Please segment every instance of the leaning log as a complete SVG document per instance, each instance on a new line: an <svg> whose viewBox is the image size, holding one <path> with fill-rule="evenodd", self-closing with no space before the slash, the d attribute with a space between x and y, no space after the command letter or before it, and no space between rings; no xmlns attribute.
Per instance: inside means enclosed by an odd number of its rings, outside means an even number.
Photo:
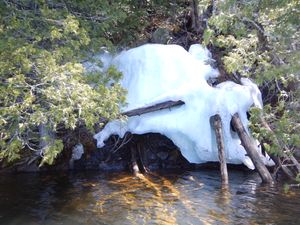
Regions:
<svg viewBox="0 0 300 225"><path fill-rule="evenodd" d="M224 185L228 185L228 174L226 161L225 156L225 152L224 141L222 125L221 119L220 115L216 114L218 115L213 116L213 123L216 136L216 140L218 148L218 154L220 165L221 177L223 186Z"/></svg>
<svg viewBox="0 0 300 225"><path fill-rule="evenodd" d="M167 101L150 106L146 107L143 107L135 109L121 113L122 115L130 117L135 116L139 116L143 114L144 114L161 110L165 109L169 109L173 107L178 106L185 104L183 101L179 100L180 101Z"/></svg>
<svg viewBox="0 0 300 225"><path fill-rule="evenodd" d="M237 112L236 114L234 114L231 121L233 126L238 134L238 135L241 140L241 142L247 153L251 159L261 177L263 182L266 183L273 183L273 178L264 164L257 150L257 147L253 140L248 134L245 129L242 123L238 114Z"/></svg>

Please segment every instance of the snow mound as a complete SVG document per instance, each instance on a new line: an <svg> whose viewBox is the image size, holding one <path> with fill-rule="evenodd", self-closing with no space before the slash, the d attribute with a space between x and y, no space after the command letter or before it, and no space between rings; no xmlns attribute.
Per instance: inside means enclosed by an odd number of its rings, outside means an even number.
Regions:
<svg viewBox="0 0 300 225"><path fill-rule="evenodd" d="M210 161L218 161L218 150L210 118L216 114L220 114L223 124L226 159L228 163L239 164L243 163L250 168L255 169L253 164L242 146L237 134L230 129L230 121L233 114L238 112L243 123L246 128L248 123L246 112L253 105L262 106L261 95L256 85L246 78L242 79L242 86L231 82L224 82L215 87L208 85L207 80L218 76L218 72L205 62L210 59L210 52L200 45L193 45L188 52L181 47L176 45L147 44L137 48L122 52L110 61L123 73L122 86L128 90L127 100L128 104L123 111L151 105L169 100L182 100L186 104L171 109L167 109L128 118L127 122L113 121L107 124L102 131L94 136L99 148L104 146L104 142L111 134L117 134L122 138L127 131L135 134L160 133L171 139L188 161L192 163L204 163ZM261 155L267 165L273 163Z"/></svg>

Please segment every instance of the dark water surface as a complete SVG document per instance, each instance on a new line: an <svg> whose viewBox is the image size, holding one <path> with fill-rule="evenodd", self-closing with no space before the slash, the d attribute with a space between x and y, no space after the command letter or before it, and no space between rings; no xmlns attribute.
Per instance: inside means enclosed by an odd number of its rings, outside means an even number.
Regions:
<svg viewBox="0 0 300 225"><path fill-rule="evenodd" d="M219 175L218 171L199 171L193 172L159 174L135 177L127 173L113 173L107 174L91 172L81 173L69 173L59 172L55 174L37 174L1 175L0 180L0 224L11 225L22 224L26 225L45 224L64 224L68 225L85 224L89 225L96 224L168 224L172 225L179 224L280 224L285 225L300 224L300 191L291 191L286 194L279 187L267 188L259 184L259 178L256 174L252 174L236 171L230 171L230 187L228 191L220 189Z"/></svg>

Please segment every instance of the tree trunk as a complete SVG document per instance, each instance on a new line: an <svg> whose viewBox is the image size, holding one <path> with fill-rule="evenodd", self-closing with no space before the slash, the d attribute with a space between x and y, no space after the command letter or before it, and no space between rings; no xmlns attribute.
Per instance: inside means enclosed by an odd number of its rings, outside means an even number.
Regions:
<svg viewBox="0 0 300 225"><path fill-rule="evenodd" d="M142 151L142 147L140 143L137 143L137 151L138 159L137 161L139 169L142 173L147 173L148 171L148 170L144 164L143 159Z"/></svg>
<svg viewBox="0 0 300 225"><path fill-rule="evenodd" d="M198 0L192 0L191 5L191 14L192 24L192 28L195 32L197 34L199 33L200 29L199 12L198 11Z"/></svg>
<svg viewBox="0 0 300 225"><path fill-rule="evenodd" d="M213 123L215 131L217 144L218 148L218 154L220 163L220 167L222 183L224 186L228 185L228 174L226 161L225 154L224 140L223 133L222 124L220 115L216 114L218 115L213 116Z"/></svg>
<svg viewBox="0 0 300 225"><path fill-rule="evenodd" d="M39 155L42 156L43 156L45 149L52 143L55 138L55 133L48 128L45 124L41 124L39 127L39 134L40 138L39 147L40 150L35 153Z"/></svg>
<svg viewBox="0 0 300 225"><path fill-rule="evenodd" d="M233 115L232 120L232 124L237 132L241 140L241 143L254 164L260 175L264 183L273 183L273 179L271 175L261 159L259 154L257 151L257 147L250 136L247 133L242 123L238 114L237 113Z"/></svg>
<svg viewBox="0 0 300 225"><path fill-rule="evenodd" d="M141 173L138 166L137 159L137 150L133 145L130 149L131 153L131 169L134 175L137 175Z"/></svg>

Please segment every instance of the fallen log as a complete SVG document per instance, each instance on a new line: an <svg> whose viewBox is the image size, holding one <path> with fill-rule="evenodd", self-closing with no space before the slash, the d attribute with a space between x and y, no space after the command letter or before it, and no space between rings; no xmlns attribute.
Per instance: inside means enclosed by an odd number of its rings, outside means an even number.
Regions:
<svg viewBox="0 0 300 225"><path fill-rule="evenodd" d="M140 115L148 113L153 112L160 110L171 108L177 106L179 106L185 104L183 101L179 100L180 101L167 101L150 106L146 107L143 107L135 109L121 113L121 115L127 116L129 117L136 116L140 116Z"/></svg>
<svg viewBox="0 0 300 225"><path fill-rule="evenodd" d="M224 141L222 125L221 119L220 115L216 114L218 115L213 116L213 123L215 131L216 136L216 140L218 148L218 155L220 163L220 167L222 183L224 186L228 185L228 174L226 161L225 156L225 152Z"/></svg>
<svg viewBox="0 0 300 225"><path fill-rule="evenodd" d="M129 117L135 116L139 116L144 114L161 110L165 109L169 109L173 107L180 106L185 104L186 103L180 100L179 100L177 101L167 101L155 104L150 106L144 107L139 108L123 112L121 115ZM102 127L107 123L110 122L105 118L100 118L99 122L95 124L94 128L96 133L101 131Z"/></svg>
<svg viewBox="0 0 300 225"><path fill-rule="evenodd" d="M261 159L259 154L257 151L257 147L253 140L247 133L242 123L238 114L239 113L237 113L233 115L231 122L241 140L241 143L245 149L247 153L251 159L256 168L264 183L272 183L274 182L272 177L268 170Z"/></svg>

